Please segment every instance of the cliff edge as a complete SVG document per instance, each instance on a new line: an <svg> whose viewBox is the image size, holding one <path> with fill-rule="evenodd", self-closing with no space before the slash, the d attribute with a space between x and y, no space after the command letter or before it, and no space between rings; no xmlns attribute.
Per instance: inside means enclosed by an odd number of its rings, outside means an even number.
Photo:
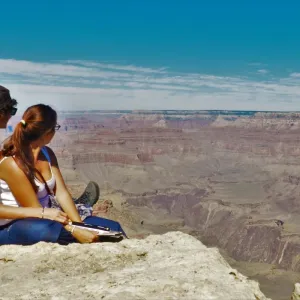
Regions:
<svg viewBox="0 0 300 300"><path fill-rule="evenodd" d="M40 243L33 246L0 246L0 266L1 270L0 279L0 299L49 299L53 300L64 299L187 299L259 300L267 299L260 290L257 282L248 279L230 267L216 248L208 248L195 238L180 232L170 232L163 235L152 235L142 240L132 239L123 241L119 243L100 243L89 245L74 244L67 246L62 246L54 244Z"/></svg>

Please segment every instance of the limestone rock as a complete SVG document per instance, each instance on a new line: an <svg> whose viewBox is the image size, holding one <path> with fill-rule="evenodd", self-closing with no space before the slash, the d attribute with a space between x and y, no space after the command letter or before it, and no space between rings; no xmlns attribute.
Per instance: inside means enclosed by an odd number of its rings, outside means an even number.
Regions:
<svg viewBox="0 0 300 300"><path fill-rule="evenodd" d="M125 240L117 244L111 243L100 243L89 245L74 244L67 246L62 246L55 244L40 243L32 246L0 246L0 266L1 270L0 279L0 299L53 299L131 299L199 299L248 300L267 299L260 290L257 282L248 279L229 266L216 248L208 248L199 241L191 236L180 232L170 232L163 235L152 235L143 240Z"/></svg>

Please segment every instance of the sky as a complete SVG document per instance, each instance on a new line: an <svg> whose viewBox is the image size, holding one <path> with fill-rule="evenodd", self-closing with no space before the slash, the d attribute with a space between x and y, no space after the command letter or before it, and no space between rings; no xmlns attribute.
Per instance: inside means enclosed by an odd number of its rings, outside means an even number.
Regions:
<svg viewBox="0 0 300 300"><path fill-rule="evenodd" d="M36 103L48 103L61 110L120 109L207 109L300 111L300 1L254 0L249 1L221 0L187 0L183 1L155 0L148 1L140 0L71 0L34 0L28 1L17 0L1 2L0 29L0 84L8 87L19 102L20 109Z"/></svg>

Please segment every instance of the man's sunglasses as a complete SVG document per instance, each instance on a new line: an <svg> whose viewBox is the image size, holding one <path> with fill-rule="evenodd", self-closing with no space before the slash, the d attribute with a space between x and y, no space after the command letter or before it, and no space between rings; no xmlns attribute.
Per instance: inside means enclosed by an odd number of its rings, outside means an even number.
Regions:
<svg viewBox="0 0 300 300"><path fill-rule="evenodd" d="M58 131L61 127L61 125L57 124L53 127L53 131Z"/></svg>
<svg viewBox="0 0 300 300"><path fill-rule="evenodd" d="M18 109L16 107L12 107L10 111L10 115L13 116L15 115Z"/></svg>

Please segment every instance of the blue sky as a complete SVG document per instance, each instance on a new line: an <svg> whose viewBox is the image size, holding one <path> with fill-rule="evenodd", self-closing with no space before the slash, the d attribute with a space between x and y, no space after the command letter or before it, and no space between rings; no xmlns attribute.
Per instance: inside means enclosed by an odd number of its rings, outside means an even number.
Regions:
<svg viewBox="0 0 300 300"><path fill-rule="evenodd" d="M300 1L256 1L201 1L151 0L78 1L74 0L24 1L17 0L1 2L0 84L7 85L23 106L38 102L48 102L61 109L211 109L300 110Z"/></svg>

